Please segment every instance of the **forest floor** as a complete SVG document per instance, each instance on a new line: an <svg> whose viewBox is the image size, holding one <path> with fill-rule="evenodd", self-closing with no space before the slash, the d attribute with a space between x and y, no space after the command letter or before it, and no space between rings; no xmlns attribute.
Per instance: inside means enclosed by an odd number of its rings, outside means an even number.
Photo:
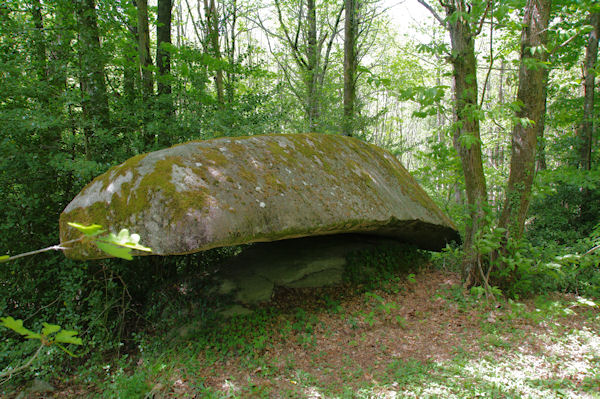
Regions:
<svg viewBox="0 0 600 399"><path fill-rule="evenodd" d="M573 295L550 295L517 302L503 300L491 303L463 292L458 275L427 268L414 274L406 275L372 290L355 289L350 292L338 289L279 291L269 307L251 316L235 318L223 323L219 331L207 339L205 331L199 330L165 342L157 338L121 364L103 367L105 382L85 385L83 376L72 379L47 397L82 397L95 396L129 398L211 398L402 398L406 397L467 398L483 397L574 398L600 398L600 311L594 303Z"/></svg>

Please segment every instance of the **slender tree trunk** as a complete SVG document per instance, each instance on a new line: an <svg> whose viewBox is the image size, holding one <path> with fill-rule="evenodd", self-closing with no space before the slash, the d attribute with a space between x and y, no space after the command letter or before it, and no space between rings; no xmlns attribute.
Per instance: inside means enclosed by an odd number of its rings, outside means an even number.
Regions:
<svg viewBox="0 0 600 399"><path fill-rule="evenodd" d="M171 70L171 55L169 46L172 44L171 33L172 7L172 0L158 0L157 27L157 40L156 61L158 74L157 79L157 90L159 97L157 100L158 113L161 119L169 126L173 116L173 101L171 95L172 91L171 78L170 74ZM172 145L171 130L167 128L160 132L158 139L160 147L168 147Z"/></svg>
<svg viewBox="0 0 600 399"><path fill-rule="evenodd" d="M356 54L356 44L357 22L356 20L357 8L359 0L345 0L345 16L344 39L344 109L343 134L347 136L353 136L354 132L354 122L356 90L356 69L357 65Z"/></svg>
<svg viewBox="0 0 600 399"><path fill-rule="evenodd" d="M170 78L171 64L171 59L170 50L166 48L172 44L171 37L172 5L172 0L158 0L157 27L157 39L156 62L158 73L157 81L158 83L158 94L170 96L172 89ZM161 104L170 111L172 104L169 104L170 99L161 99Z"/></svg>
<svg viewBox="0 0 600 399"><path fill-rule="evenodd" d="M80 85L82 97L82 104L84 131L86 142L86 158L95 159L97 155L106 153L95 141L95 134L98 129L108 129L110 124L108 100L104 72L103 56L100 45L99 34L94 0L76 0L76 11L79 28L79 34L80 80Z"/></svg>
<svg viewBox="0 0 600 399"><path fill-rule="evenodd" d="M204 0L205 11L206 15L206 23L209 42L213 57L217 60L220 60L221 56L219 41L219 20L215 0ZM221 67L217 65L215 77L215 81L217 92L217 99L219 106L223 107L224 101L224 95L223 72Z"/></svg>
<svg viewBox="0 0 600 399"><path fill-rule="evenodd" d="M68 63L72 51L71 42L74 37L74 33L73 29L64 27L55 32L55 38L48 47L48 81L53 91L52 96L52 101L60 107L60 112L64 112L64 102L63 95L67 87ZM55 18L60 21L65 21L69 19L74 11L71 7L57 7Z"/></svg>
<svg viewBox="0 0 600 399"><path fill-rule="evenodd" d="M590 22L594 29L590 32L586 49L583 74L584 82L584 113L580 128L578 130L579 164L582 169L587 170L591 170L591 153L594 125L594 115L593 111L594 107L595 71L598 52L598 42L600 35L600 12L591 13Z"/></svg>
<svg viewBox="0 0 600 399"><path fill-rule="evenodd" d="M519 72L519 83L517 95L517 101L523 105L516 115L519 120L528 120L533 123L518 123L513 127L510 172L503 210L498 225L506 229L506 236L505 245L512 239L518 239L522 236L528 208L530 203L531 189L535 171L536 150L538 130L537 126L540 122L544 112L545 94L544 86L546 82L545 78L546 72L545 63L548 54L544 51L532 51L532 49L545 48L551 5L551 0L528 0L523 21L523 29L521 39L521 62Z"/></svg>
<svg viewBox="0 0 600 399"><path fill-rule="evenodd" d="M481 281L478 265L478 253L473 247L477 232L485 225L485 209L487 205L487 191L482 159L479 116L477 73L477 64L475 54L474 39L470 24L460 14L454 21L448 24L451 39L454 86L454 116L455 120L454 135L454 145L460 157L465 179L467 202L469 209L469 221L466 227L464 244L465 256L463 263L463 278L467 286L471 286ZM446 12L450 16L465 10L453 9Z"/></svg>
<svg viewBox="0 0 600 399"><path fill-rule="evenodd" d="M39 81L46 82L48 77L47 70L46 43L44 32L43 20L41 10L42 6L40 0L32 0L31 9L32 16L34 23L34 41L36 65ZM44 96L44 100L48 102L48 96Z"/></svg>
<svg viewBox="0 0 600 399"><path fill-rule="evenodd" d="M135 56L138 51L137 45L139 40L138 38L137 25L129 24L129 30L132 36L131 42L126 43L123 50L124 54L124 58L126 61L123 71L123 92L127 105L133 107L136 97L136 88L135 90L136 80L140 79L138 62Z"/></svg>
<svg viewBox="0 0 600 399"><path fill-rule="evenodd" d="M150 53L150 41L148 15L148 7L147 0L136 0L137 12L138 46L138 53L142 79L142 92L144 103L148 105L148 103L154 92L154 84L152 68L152 61Z"/></svg>
<svg viewBox="0 0 600 399"><path fill-rule="evenodd" d="M504 151L503 128L499 126L495 129L496 139L493 151L492 163L497 170L501 170L504 165ZM504 83L505 61L503 58L501 61L499 74L498 97L498 105L504 105ZM495 210L499 211L501 206L500 201L501 193L498 185L494 185L491 190L492 194L491 203Z"/></svg>
<svg viewBox="0 0 600 399"><path fill-rule="evenodd" d="M127 106L131 106L133 110L136 98L136 81L141 81L140 69L136 55L139 55L139 36L137 18L137 7L135 1L131 0L132 1L126 5L132 7L127 14L127 29L130 35L123 48L123 56L126 61L123 71L123 92Z"/></svg>
<svg viewBox="0 0 600 399"><path fill-rule="evenodd" d="M549 69L544 69L543 86L543 91L542 95L544 99L542 114L536 126L537 145L536 166L536 171L543 170L547 170L545 138L544 136L545 130L545 121L547 105L547 89L549 78Z"/></svg>
<svg viewBox="0 0 600 399"><path fill-rule="evenodd" d="M317 129L319 115L318 98L317 86L318 72L318 57L319 59L317 40L317 26L316 7L315 0L307 0L308 39L307 58L306 82L307 92L307 111L309 130L316 133Z"/></svg>
<svg viewBox="0 0 600 399"><path fill-rule="evenodd" d="M229 65L229 69L227 73L227 98L229 103L233 103L235 96L235 83L236 79L235 66L236 34L236 28L238 8L237 4L237 0L231 0L231 8L232 6L231 14L229 18L231 21L231 29L229 37L228 55Z"/></svg>

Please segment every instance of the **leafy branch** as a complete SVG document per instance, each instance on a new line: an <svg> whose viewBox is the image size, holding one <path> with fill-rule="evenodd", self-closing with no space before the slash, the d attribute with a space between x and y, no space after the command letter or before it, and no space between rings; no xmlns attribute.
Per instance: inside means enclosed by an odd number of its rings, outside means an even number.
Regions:
<svg viewBox="0 0 600 399"><path fill-rule="evenodd" d="M110 233L106 235L101 235L106 232L98 224L86 225L71 222L67 224L84 234L79 238L41 249L12 256L6 255L0 257L0 263L11 261L20 258L54 250L63 250L70 249L67 245L88 240L93 243L101 250L112 256L128 260L132 260L131 250L150 252L152 250L139 244L140 238L139 234L130 234L127 229L122 229L118 234ZM22 320L8 316L0 318L0 325L13 331L26 339L40 340L40 345L34 354L22 365L16 368L12 368L0 373L0 384L6 382L14 375L28 368L39 355L44 347L55 346L72 357L80 357L66 348L63 344L83 345L82 339L76 336L79 332L72 330L65 330L61 326L44 322L41 332L37 333L24 327Z"/></svg>
<svg viewBox="0 0 600 399"><path fill-rule="evenodd" d="M54 250L64 250L69 249L68 245L86 240L90 240L93 243L101 250L112 256L128 260L132 260L131 250L137 250L151 253L151 249L143 246L139 244L140 238L138 234L130 234L127 229L123 229L117 234L112 233L102 236L99 235L105 232L99 224L85 225L72 222L68 222L68 225L80 231L83 235L78 238L41 249L12 256L6 255L0 256L0 263L11 261L16 259L41 253Z"/></svg>
<svg viewBox="0 0 600 399"><path fill-rule="evenodd" d="M23 326L23 321L9 316L0 318L0 325L12 330L26 339L40 340L40 345L36 351L29 359L26 363L16 368L0 373L0 383L6 382L14 375L28 368L39 355L44 347L55 346L72 357L78 357L82 355L76 355L60 344L66 344L83 345L82 339L76 336L79 332L72 330L64 330L61 326L47 323L43 323L43 327L40 333L33 332Z"/></svg>

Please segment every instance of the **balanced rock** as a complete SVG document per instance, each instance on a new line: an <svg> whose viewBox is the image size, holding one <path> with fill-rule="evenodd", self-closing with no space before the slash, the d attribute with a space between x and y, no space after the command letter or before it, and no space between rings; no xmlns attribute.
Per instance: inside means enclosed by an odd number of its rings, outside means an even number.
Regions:
<svg viewBox="0 0 600 399"><path fill-rule="evenodd" d="M66 223L99 224L113 233L126 228L142 237L141 244L152 248L154 254L163 255L191 253L217 247L311 236L350 233L370 234L393 238L410 243L424 249L440 250L447 242L460 239L455 227L394 156L385 150L350 137L319 134L295 134L223 138L188 143L134 157L96 178L77 195L60 216L60 237L62 242L78 238L80 233ZM79 242L64 252L67 256L77 259L101 258L108 256L89 243Z"/></svg>

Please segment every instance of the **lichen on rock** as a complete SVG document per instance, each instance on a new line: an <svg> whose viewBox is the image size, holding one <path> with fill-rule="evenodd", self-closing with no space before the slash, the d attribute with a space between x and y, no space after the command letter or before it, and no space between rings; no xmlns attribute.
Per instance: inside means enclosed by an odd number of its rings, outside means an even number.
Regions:
<svg viewBox="0 0 600 399"><path fill-rule="evenodd" d="M422 248L437 250L458 237L455 227L393 155L378 147L344 136L316 134L296 134L224 138L188 143L134 157L93 180L64 210L60 218L61 242L76 238L78 233L66 224L71 221L87 224L97 223L114 232L126 228L141 235L143 244L152 248L154 254L165 255L190 253L218 247L309 236L345 233L365 233L395 238L412 243ZM89 244L82 243L64 252L67 256L80 259L98 258L106 256Z"/></svg>

